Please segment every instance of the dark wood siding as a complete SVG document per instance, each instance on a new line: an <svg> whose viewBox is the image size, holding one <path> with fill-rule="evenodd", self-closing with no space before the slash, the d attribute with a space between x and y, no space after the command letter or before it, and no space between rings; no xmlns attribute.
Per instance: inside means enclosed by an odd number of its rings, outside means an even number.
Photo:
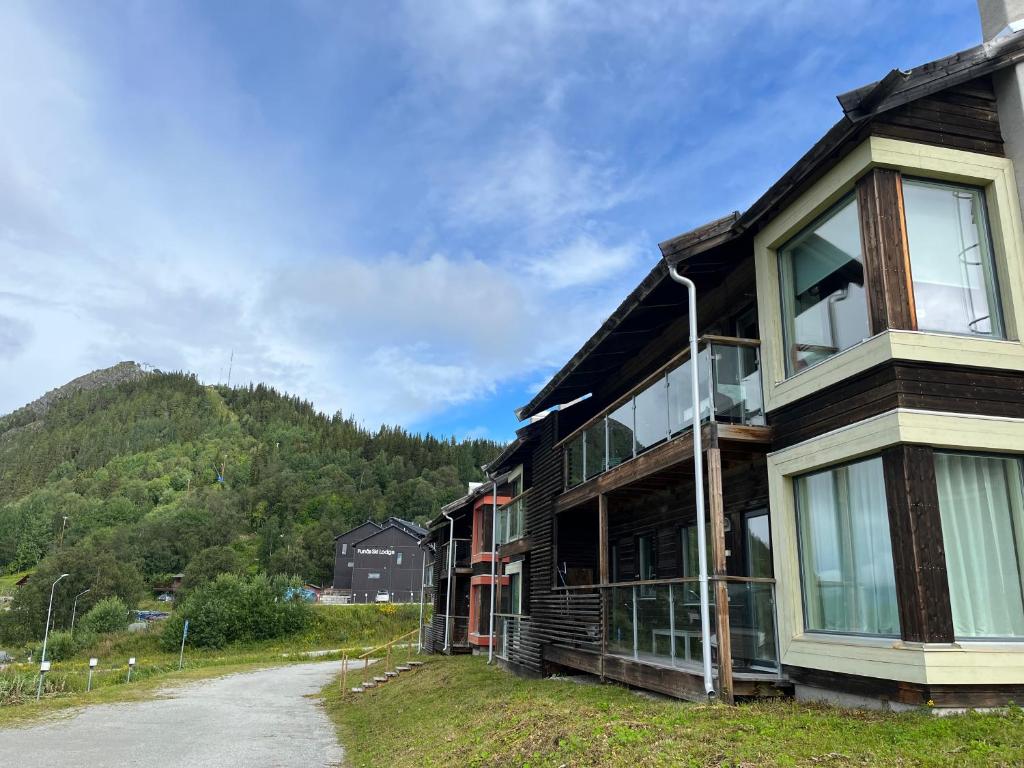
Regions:
<svg viewBox="0 0 1024 768"><path fill-rule="evenodd" d="M930 446L896 445L882 452L901 630L903 640L938 643L954 641L954 630L947 577L934 463L934 452Z"/></svg>
<svg viewBox="0 0 1024 768"><path fill-rule="evenodd" d="M773 449L779 449L899 407L966 414L1024 418L1024 376L1020 372L990 370L932 363L889 361L768 414L774 432Z"/></svg>
<svg viewBox="0 0 1024 768"><path fill-rule="evenodd" d="M922 98L874 117L871 124L872 135L1001 156L1005 153L991 77L986 76Z"/></svg>

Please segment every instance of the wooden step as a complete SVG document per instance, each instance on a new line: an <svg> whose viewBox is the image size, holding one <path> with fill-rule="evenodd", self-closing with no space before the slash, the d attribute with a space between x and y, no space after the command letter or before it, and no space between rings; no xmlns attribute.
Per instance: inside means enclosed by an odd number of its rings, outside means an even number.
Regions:
<svg viewBox="0 0 1024 768"><path fill-rule="evenodd" d="M416 661L410 661L408 663L410 667L420 667L424 665L424 662Z"/></svg>
<svg viewBox="0 0 1024 768"><path fill-rule="evenodd" d="M396 667L396 671L400 673L405 672L411 671L412 670L412 666L403 665L401 666Z"/></svg>
<svg viewBox="0 0 1024 768"><path fill-rule="evenodd" d="M361 686L358 686L351 688L351 692L356 693L360 693L364 692L364 688Z"/></svg>
<svg viewBox="0 0 1024 768"><path fill-rule="evenodd" d="M362 684L362 689L371 689L376 687L376 683L371 681L366 682Z"/></svg>
<svg viewBox="0 0 1024 768"><path fill-rule="evenodd" d="M387 682L389 678L388 678L384 676L375 676L374 681L379 684L382 684Z"/></svg>

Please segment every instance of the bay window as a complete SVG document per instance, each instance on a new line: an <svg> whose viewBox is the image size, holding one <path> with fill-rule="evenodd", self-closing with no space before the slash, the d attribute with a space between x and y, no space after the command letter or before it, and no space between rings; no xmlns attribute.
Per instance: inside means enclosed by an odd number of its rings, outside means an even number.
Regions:
<svg viewBox="0 0 1024 768"><path fill-rule="evenodd" d="M1024 639L1024 590L1021 561L1024 556L1024 493L1021 458L935 452L935 466L941 522L955 638Z"/></svg>
<svg viewBox="0 0 1024 768"><path fill-rule="evenodd" d="M798 536L805 625L806 630L865 635L898 636L900 632L885 486L881 457L874 457L795 478Z"/></svg>
<svg viewBox="0 0 1024 768"><path fill-rule="evenodd" d="M931 181L905 178L902 180L906 226L918 330L1000 338L1004 336L984 193L980 188Z"/></svg>
<svg viewBox="0 0 1024 768"><path fill-rule="evenodd" d="M796 373L862 341L870 336L864 281L864 270L856 198L849 196L783 246L778 252L782 294L787 376Z"/></svg>

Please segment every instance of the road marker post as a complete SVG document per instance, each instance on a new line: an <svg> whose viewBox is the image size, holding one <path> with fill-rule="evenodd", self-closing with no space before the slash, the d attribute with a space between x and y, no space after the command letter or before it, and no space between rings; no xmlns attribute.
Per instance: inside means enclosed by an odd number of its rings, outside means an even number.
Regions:
<svg viewBox="0 0 1024 768"><path fill-rule="evenodd" d="M130 657L128 661L128 670L126 683L130 683L132 670L136 663L136 657Z"/></svg>
<svg viewBox="0 0 1024 768"><path fill-rule="evenodd" d="M45 661L41 661L40 666L39 679L38 683L36 701L40 700L41 693L44 683L45 674L50 670L51 662L47 660Z"/></svg>
<svg viewBox="0 0 1024 768"><path fill-rule="evenodd" d="M89 658L89 668L87 684L87 693L91 691L91 687L93 675L94 670L98 663L98 658Z"/></svg>
<svg viewBox="0 0 1024 768"><path fill-rule="evenodd" d="M184 622L180 654L179 657L179 672L183 667L183 656L186 639L188 635L189 627L189 621L187 618Z"/></svg>

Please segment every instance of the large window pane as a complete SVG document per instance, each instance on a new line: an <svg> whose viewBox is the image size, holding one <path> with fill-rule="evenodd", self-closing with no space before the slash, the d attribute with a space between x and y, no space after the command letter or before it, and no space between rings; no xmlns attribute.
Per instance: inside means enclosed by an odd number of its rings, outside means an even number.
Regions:
<svg viewBox="0 0 1024 768"><path fill-rule="evenodd" d="M877 457L797 478L795 483L805 620L806 629L846 633L899 636L899 625L888 517L881 457Z"/></svg>
<svg viewBox="0 0 1024 768"><path fill-rule="evenodd" d="M691 368L693 363L687 359L683 364L669 372L667 376L668 384L669 426L673 434L692 427L693 421ZM698 354L698 384L700 399L700 419L708 418L710 411L710 350L704 347Z"/></svg>
<svg viewBox="0 0 1024 768"><path fill-rule="evenodd" d="M904 202L918 329L960 334L1002 337L1003 333L983 190L977 188L927 181L903 179Z"/></svg>
<svg viewBox="0 0 1024 768"><path fill-rule="evenodd" d="M936 453L935 461L941 519L955 635L959 638L1024 638L1024 607L1021 560L1024 555L1024 510L1020 459L958 454Z"/></svg>
<svg viewBox="0 0 1024 768"><path fill-rule="evenodd" d="M836 206L824 217L798 235L779 251L779 258L787 354L786 358L787 374L793 374L856 344L870 336L864 287L864 272L856 200L851 197Z"/></svg>

